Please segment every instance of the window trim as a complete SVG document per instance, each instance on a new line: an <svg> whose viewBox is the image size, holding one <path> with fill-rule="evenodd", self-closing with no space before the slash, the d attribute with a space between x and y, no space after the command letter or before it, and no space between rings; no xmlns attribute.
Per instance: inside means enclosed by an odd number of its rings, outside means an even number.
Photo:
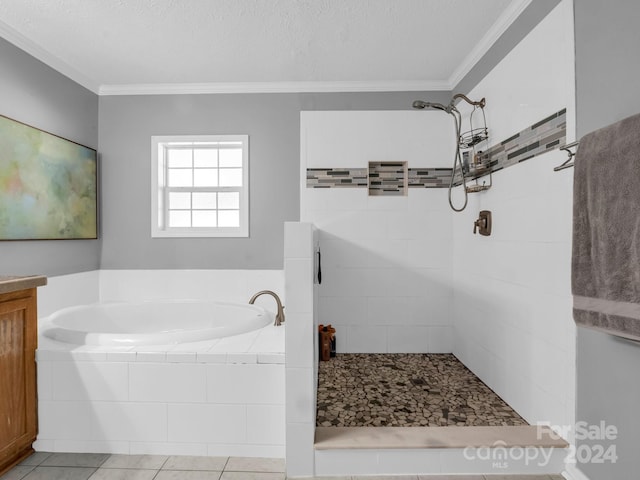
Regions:
<svg viewBox="0 0 640 480"><path fill-rule="evenodd" d="M239 237L249 237L249 135L170 135L168 136L151 136L151 237L156 238ZM176 227L170 228L164 226L167 211L165 207L168 194L166 183L166 160L160 152L167 144L176 143L182 144L189 143L208 143L232 142L241 142L243 147L242 170L242 187L210 187L216 191L240 191L240 227ZM199 191L201 187L198 187L190 191Z"/></svg>

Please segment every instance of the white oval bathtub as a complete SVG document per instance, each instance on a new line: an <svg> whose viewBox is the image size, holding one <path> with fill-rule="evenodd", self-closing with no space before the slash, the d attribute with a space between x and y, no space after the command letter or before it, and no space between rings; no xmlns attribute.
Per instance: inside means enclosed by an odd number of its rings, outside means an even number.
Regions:
<svg viewBox="0 0 640 480"><path fill-rule="evenodd" d="M262 308L252 305L193 300L155 300L141 302L101 303L70 307L57 311L44 320L41 326L43 335L53 340L80 345L108 345L119 346L142 345L164 345L199 341L230 336L257 330L273 322L273 315Z"/></svg>

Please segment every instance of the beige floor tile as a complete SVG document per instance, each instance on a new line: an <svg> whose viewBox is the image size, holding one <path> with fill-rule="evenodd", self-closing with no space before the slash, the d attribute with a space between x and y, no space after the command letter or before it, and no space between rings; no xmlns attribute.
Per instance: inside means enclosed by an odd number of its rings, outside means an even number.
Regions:
<svg viewBox="0 0 640 480"><path fill-rule="evenodd" d="M158 471L157 469L153 470L145 469L128 469L100 468L91 476L89 480L153 480Z"/></svg>
<svg viewBox="0 0 640 480"><path fill-rule="evenodd" d="M100 467L110 455L106 454L80 453L53 453L39 465L44 466L71 467Z"/></svg>
<svg viewBox="0 0 640 480"><path fill-rule="evenodd" d="M155 478L154 480L219 480L221 472L205 471L196 471L174 470L161 470Z"/></svg>
<svg viewBox="0 0 640 480"><path fill-rule="evenodd" d="M311 478L313 479L311 480L352 480L352 477L350 476L316 476Z"/></svg>
<svg viewBox="0 0 640 480"><path fill-rule="evenodd" d="M486 475L485 478L487 480L550 480L550 476L545 474L546 475Z"/></svg>
<svg viewBox="0 0 640 480"><path fill-rule="evenodd" d="M352 479L355 480L418 480L418 476L414 475L399 475L379 476L353 476Z"/></svg>
<svg viewBox="0 0 640 480"><path fill-rule="evenodd" d="M485 477L482 475L429 475L425 476L421 475L418 480L484 480Z"/></svg>
<svg viewBox="0 0 640 480"><path fill-rule="evenodd" d="M215 471L219 472L224 470L228 457L208 457L186 456L170 456L161 469L166 470L187 470L210 471Z"/></svg>
<svg viewBox="0 0 640 480"><path fill-rule="evenodd" d="M100 466L103 468L137 469L144 469L157 470L161 468L168 459L168 456L156 455L125 455L113 454Z"/></svg>
<svg viewBox="0 0 640 480"><path fill-rule="evenodd" d="M267 472L233 472L225 471L222 475L220 480L285 480L285 473Z"/></svg>
<svg viewBox="0 0 640 480"><path fill-rule="evenodd" d="M20 465L31 465L35 466L39 465L50 456L51 456L51 452L36 452L21 462Z"/></svg>
<svg viewBox="0 0 640 480"><path fill-rule="evenodd" d="M0 480L20 480L36 467L32 465L18 465L0 477Z"/></svg>
<svg viewBox="0 0 640 480"><path fill-rule="evenodd" d="M26 480L88 480L89 478L96 470L95 468L79 467L64 467L38 466L23 479Z"/></svg>
<svg viewBox="0 0 640 480"><path fill-rule="evenodd" d="M225 467L225 471L248 472L285 472L285 463L284 459L276 458L237 457L230 457Z"/></svg>

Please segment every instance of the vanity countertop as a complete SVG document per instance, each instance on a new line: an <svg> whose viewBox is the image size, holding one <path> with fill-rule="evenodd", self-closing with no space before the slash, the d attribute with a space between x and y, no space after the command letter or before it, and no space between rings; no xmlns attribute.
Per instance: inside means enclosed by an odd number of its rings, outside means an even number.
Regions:
<svg viewBox="0 0 640 480"><path fill-rule="evenodd" d="M21 290L33 288L46 285L47 283L47 278L41 275L29 276L6 276L0 275L0 294L8 293Z"/></svg>

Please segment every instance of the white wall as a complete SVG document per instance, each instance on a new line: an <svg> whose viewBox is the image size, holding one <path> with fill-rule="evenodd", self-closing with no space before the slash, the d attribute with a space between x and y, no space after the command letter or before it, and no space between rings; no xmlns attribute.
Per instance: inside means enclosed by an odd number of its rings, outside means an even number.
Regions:
<svg viewBox="0 0 640 480"><path fill-rule="evenodd" d="M338 352L450 352L452 347L451 322L451 217L444 189L410 188L407 197L369 197L367 188L339 188L315 189L306 187L306 169L323 167L344 168L367 168L370 161L407 161L409 167L449 167L452 159L454 131L451 118L443 112L404 111L332 112L301 112L301 220L315 224L318 229L322 256L322 283L318 288L319 322L336 326Z"/></svg>
<svg viewBox="0 0 640 480"><path fill-rule="evenodd" d="M575 357L575 330L571 313L570 280L572 169L554 173L552 168L566 160L566 153L556 150L494 174L492 190L472 195L465 212L453 216L454 259L453 263L455 342L454 353L475 373L530 422L546 421L558 425L572 425L574 417ZM507 56L469 94L470 98L486 97L487 120L493 142L501 141L563 108L567 108L567 142L573 141L575 133L573 34L572 2L564 0ZM489 237L473 236L471 232L479 211L485 209L493 211L493 234Z"/></svg>

